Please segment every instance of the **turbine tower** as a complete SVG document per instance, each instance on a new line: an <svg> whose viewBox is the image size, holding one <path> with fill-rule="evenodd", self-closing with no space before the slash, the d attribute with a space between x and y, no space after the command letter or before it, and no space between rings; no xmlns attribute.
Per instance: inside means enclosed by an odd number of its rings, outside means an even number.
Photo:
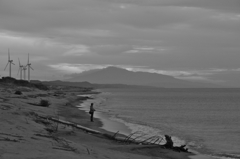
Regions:
<svg viewBox="0 0 240 159"><path fill-rule="evenodd" d="M18 57L19 65L18 75L20 71L20 80L22 80L22 71L24 66L22 65L21 64L19 59Z"/></svg>
<svg viewBox="0 0 240 159"><path fill-rule="evenodd" d="M8 48L8 62L4 70L4 72L7 67L9 63L9 77L11 77L11 66L12 64L15 65L13 62L14 61L10 59L10 52Z"/></svg>
<svg viewBox="0 0 240 159"><path fill-rule="evenodd" d="M23 75L23 79L26 80L26 74L27 66L23 66L23 70L24 74Z"/></svg>
<svg viewBox="0 0 240 159"><path fill-rule="evenodd" d="M28 82L30 82L30 67L33 71L34 70L31 66L31 63L29 63L29 53L28 56L28 62L26 66L28 67Z"/></svg>

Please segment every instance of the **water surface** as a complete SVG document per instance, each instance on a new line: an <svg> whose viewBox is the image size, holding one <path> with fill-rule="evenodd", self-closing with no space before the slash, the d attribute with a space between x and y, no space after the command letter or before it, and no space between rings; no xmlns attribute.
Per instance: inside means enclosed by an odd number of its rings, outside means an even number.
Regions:
<svg viewBox="0 0 240 159"><path fill-rule="evenodd" d="M158 134L162 135L167 134L173 136L175 141L175 144L178 145L186 143L191 148L204 153L229 158L240 158L240 89L135 89L117 88L119 89L105 89L101 91L105 92L98 96L102 98L102 102L98 105L98 109L112 116L112 120L116 120L124 123L132 129L132 131L140 131L153 135Z"/></svg>

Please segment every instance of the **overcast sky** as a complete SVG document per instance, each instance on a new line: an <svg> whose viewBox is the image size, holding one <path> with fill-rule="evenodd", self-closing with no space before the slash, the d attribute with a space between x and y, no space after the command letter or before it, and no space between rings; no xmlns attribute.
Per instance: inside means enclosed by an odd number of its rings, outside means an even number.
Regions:
<svg viewBox="0 0 240 159"><path fill-rule="evenodd" d="M26 64L27 60L27 54L30 53L30 60L34 69L32 73L32 79L48 80L63 79L66 74L76 73L95 68L103 68L109 66L116 66L129 69L127 70L153 72L170 75L182 79L207 81L232 86L236 86L240 87L240 0L0 0L0 76L8 76L8 70L4 71L4 68L7 62L7 50L10 49L11 57L16 65L12 67L13 77L17 78L18 63L17 59L20 58L22 64Z"/></svg>

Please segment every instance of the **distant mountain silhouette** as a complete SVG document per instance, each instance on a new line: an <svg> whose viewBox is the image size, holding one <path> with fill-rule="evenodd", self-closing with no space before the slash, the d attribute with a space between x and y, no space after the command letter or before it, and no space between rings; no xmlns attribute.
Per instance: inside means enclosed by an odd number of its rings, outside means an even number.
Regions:
<svg viewBox="0 0 240 159"><path fill-rule="evenodd" d="M82 73L76 74L72 74L70 79L66 80L68 81L75 82L87 81L91 83L98 84L118 84L131 85L152 86L156 87L175 88L216 88L220 87L220 86L208 83L193 82L177 79L171 76L154 73L140 72L134 72L126 70L121 68L113 67L107 67L107 68L88 71Z"/></svg>
<svg viewBox="0 0 240 159"><path fill-rule="evenodd" d="M88 82L77 82L61 81L58 80L54 81L34 81L34 83L41 83L48 86L69 86L73 87L90 88L96 89L107 88L143 88L141 89L146 88L154 88L156 87L144 86L132 85L116 84L92 84Z"/></svg>
<svg viewBox="0 0 240 159"><path fill-rule="evenodd" d="M66 86L70 86L83 87L87 87L85 88L91 87L91 88L95 86L90 83L85 81L83 82L68 82L57 80L54 81L42 81L43 84L49 85L53 85Z"/></svg>

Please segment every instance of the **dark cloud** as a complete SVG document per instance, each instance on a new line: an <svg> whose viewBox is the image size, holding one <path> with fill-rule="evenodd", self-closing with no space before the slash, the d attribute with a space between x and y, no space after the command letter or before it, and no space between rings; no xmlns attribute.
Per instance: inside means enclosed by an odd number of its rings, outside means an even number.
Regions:
<svg viewBox="0 0 240 159"><path fill-rule="evenodd" d="M54 69L47 67L52 64L56 65L60 63L108 65L143 65L154 69L177 70L197 70L215 68L239 68L240 49L239 45L240 37L240 0L131 0L33 0L0 0L0 59L1 67L5 66L7 48L11 48L13 58L17 60L17 56L24 60L25 54L30 53L34 63L39 72L48 72L49 76Z"/></svg>
<svg viewBox="0 0 240 159"><path fill-rule="evenodd" d="M234 12L239 12L240 2L239 0L227 0L229 1L223 0L147 0L149 1L143 0L99 0L110 3L126 4L130 4L142 6L176 6L185 7L183 6L191 7L195 7L212 9L225 11Z"/></svg>

